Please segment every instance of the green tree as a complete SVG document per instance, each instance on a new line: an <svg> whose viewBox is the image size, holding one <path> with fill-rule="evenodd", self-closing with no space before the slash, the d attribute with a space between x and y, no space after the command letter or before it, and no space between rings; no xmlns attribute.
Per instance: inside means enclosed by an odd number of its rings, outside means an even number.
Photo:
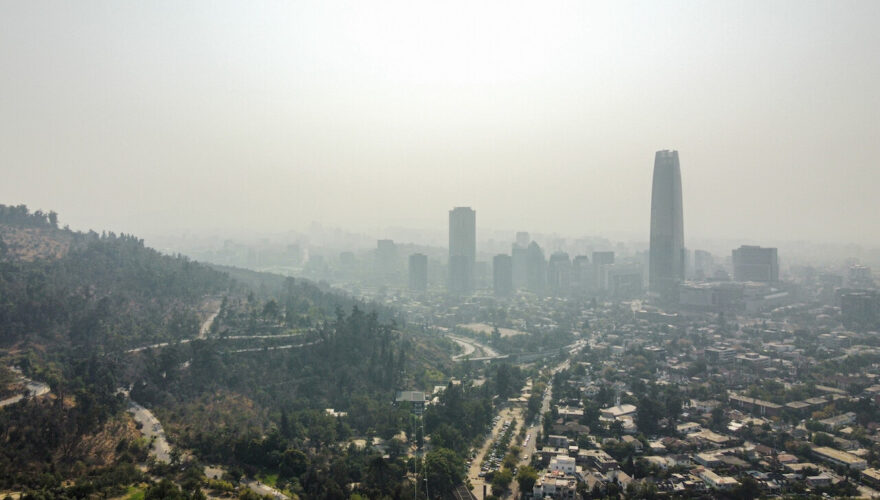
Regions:
<svg viewBox="0 0 880 500"><path fill-rule="evenodd" d="M424 467L428 478L428 487L431 494L439 496L448 496L458 484L462 482L464 475L464 462L454 451L444 448L436 448L426 454Z"/></svg>
<svg viewBox="0 0 880 500"><path fill-rule="evenodd" d="M508 490L510 484L513 479L513 474L511 470L505 467L498 471L494 474L491 481L493 494L500 496Z"/></svg>
<svg viewBox="0 0 880 500"><path fill-rule="evenodd" d="M283 478L289 479L300 476L302 474L307 470L309 463L307 456L302 451L293 448L289 448L282 454L281 461L279 465L279 475Z"/></svg>
<svg viewBox="0 0 880 500"><path fill-rule="evenodd" d="M517 473L516 479L519 486L520 492L528 494L532 492L534 485L538 479L538 475L536 470L530 466L527 465L520 468Z"/></svg>
<svg viewBox="0 0 880 500"><path fill-rule="evenodd" d="M186 495L172 482L168 479L164 477L159 483L149 486L145 492L144 499L147 500L186 500Z"/></svg>
<svg viewBox="0 0 880 500"><path fill-rule="evenodd" d="M277 318L280 312L280 308L277 302L273 298L272 300L267 301L263 308L262 312L262 316L268 319L273 320Z"/></svg>
<svg viewBox="0 0 880 500"><path fill-rule="evenodd" d="M739 485L731 492L731 496L736 499L745 500L752 500L759 497L761 493L760 487L756 480L749 476L745 476L741 480Z"/></svg>
<svg viewBox="0 0 880 500"><path fill-rule="evenodd" d="M716 428L721 428L724 424L725 418L725 414L723 408L717 407L712 409L711 414L711 418L712 426Z"/></svg>

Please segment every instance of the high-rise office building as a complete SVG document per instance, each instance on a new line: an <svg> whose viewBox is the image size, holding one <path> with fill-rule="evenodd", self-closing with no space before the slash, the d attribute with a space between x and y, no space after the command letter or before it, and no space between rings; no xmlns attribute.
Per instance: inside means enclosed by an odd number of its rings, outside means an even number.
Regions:
<svg viewBox="0 0 880 500"><path fill-rule="evenodd" d="M392 280L397 272L397 248L393 240L387 239L382 240L377 240L377 247L375 253L375 258L376 270L378 277L386 282Z"/></svg>
<svg viewBox="0 0 880 500"><path fill-rule="evenodd" d="M547 274L546 261L543 251L537 243L532 241L527 250L527 288L531 291L537 294L543 294L545 290Z"/></svg>
<svg viewBox="0 0 880 500"><path fill-rule="evenodd" d="M571 261L568 254L560 251L561 252L554 252L550 257L548 265L548 274L547 278L548 288L551 293L558 296L565 296L570 292L572 268Z"/></svg>
<svg viewBox="0 0 880 500"><path fill-rule="evenodd" d="M453 293L464 294L472 292L474 284L474 270L476 251L476 234L475 211L468 207L457 207L449 212L449 291Z"/></svg>
<svg viewBox="0 0 880 500"><path fill-rule="evenodd" d="M572 262L572 290L579 294L583 294L594 288L593 275L590 260L586 255L577 255Z"/></svg>
<svg viewBox="0 0 880 500"><path fill-rule="evenodd" d="M426 255L420 253L416 253L409 256L409 290L421 292L425 291L427 287L428 265L428 260Z"/></svg>
<svg viewBox="0 0 880 500"><path fill-rule="evenodd" d="M712 255L710 252L702 250L695 250L694 255L694 259L695 277L698 279L706 279L712 277L714 270L714 260Z"/></svg>
<svg viewBox="0 0 880 500"><path fill-rule="evenodd" d="M529 244L531 240L528 232L521 231L516 233L516 244L521 247L526 248Z"/></svg>
<svg viewBox="0 0 880 500"><path fill-rule="evenodd" d="M503 254L498 254L493 259L493 287L495 295L501 297L510 296L513 291L512 260L511 256Z"/></svg>
<svg viewBox="0 0 880 500"><path fill-rule="evenodd" d="M466 256L460 255L454 255L449 257L448 270L448 289L449 293L457 295L465 295L469 293L473 290L472 283L473 267L469 262Z"/></svg>
<svg viewBox="0 0 880 500"><path fill-rule="evenodd" d="M651 210L649 265L649 290L663 294L673 292L684 278L685 266L681 177L678 151L656 151L653 177Z"/></svg>
<svg viewBox="0 0 880 500"><path fill-rule="evenodd" d="M732 258L735 281L774 282L779 280L778 260L776 248L765 248L757 246L745 246L732 250Z"/></svg>
<svg viewBox="0 0 880 500"><path fill-rule="evenodd" d="M512 244L512 251L511 255L512 261L512 273L513 285L515 289L522 289L526 288L528 280L528 252L527 243L525 246L521 246L517 243Z"/></svg>
<svg viewBox="0 0 880 500"><path fill-rule="evenodd" d="M592 254L594 286L596 290L603 290L607 289L607 275L606 271L609 266L614 264L615 259L615 255L613 251L594 251Z"/></svg>

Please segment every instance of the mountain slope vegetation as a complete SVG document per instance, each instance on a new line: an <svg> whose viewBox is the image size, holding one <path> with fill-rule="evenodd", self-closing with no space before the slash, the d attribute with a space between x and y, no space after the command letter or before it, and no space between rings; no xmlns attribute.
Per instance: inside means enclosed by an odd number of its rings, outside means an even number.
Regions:
<svg viewBox="0 0 880 500"><path fill-rule="evenodd" d="M289 492L312 498L341 498L346 484L360 481L393 497L411 496L402 442L394 440L392 458L385 459L370 447L359 451L346 444L354 436L379 436L388 439L413 426L410 412L393 404L395 391L442 380L451 368L444 344L423 333L396 325L394 311L370 305L303 280L207 266L182 256L162 255L134 236L75 232L58 226L57 214L0 205L0 365L18 367L24 376L48 383L51 393L0 408L0 487L30 490L35 497L82 497L94 494L118 495L126 484L149 480L132 466L146 459L146 446L125 409L127 396L118 388L131 388L129 397L151 408L164 424L173 445L186 453L194 479L181 482L177 469L153 468L152 473L189 486L193 498L204 483L197 461L225 464L233 472L274 472ZM217 313L209 332L199 328L211 312ZM5 389L14 390L13 375L4 368ZM219 311L206 311L205 304L220 304ZM325 408L334 408L348 414L330 415Z"/></svg>

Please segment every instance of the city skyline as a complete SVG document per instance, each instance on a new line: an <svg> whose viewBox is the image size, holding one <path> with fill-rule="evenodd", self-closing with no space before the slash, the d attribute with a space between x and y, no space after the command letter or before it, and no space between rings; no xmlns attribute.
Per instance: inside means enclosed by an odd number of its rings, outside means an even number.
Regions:
<svg viewBox="0 0 880 500"><path fill-rule="evenodd" d="M0 2L0 422L0 497L6 498L491 500L685 498L880 498L880 178L880 0L654 0L526 2L519 0L242 2L231 0L152 0L148 2Z"/></svg>

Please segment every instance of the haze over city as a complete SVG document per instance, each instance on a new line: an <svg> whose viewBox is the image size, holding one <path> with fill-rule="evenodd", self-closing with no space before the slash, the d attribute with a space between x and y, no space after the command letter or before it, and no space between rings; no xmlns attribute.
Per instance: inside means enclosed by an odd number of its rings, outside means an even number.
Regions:
<svg viewBox="0 0 880 500"><path fill-rule="evenodd" d="M0 144L3 178L0 200L58 211L74 229L103 228L140 234L268 232L307 228L314 221L376 236L392 225L445 232L447 210L456 205L476 208L481 229L557 232L570 236L603 235L648 242L653 152L675 148L681 155L685 239L800 240L878 245L880 239L875 191L880 177L880 98L877 94L880 5L876 2L785 2L558 3L553 5L500 2L473 3L353 2L277 3L181 2L59 4L43 2L6 3L0 9Z"/></svg>
<svg viewBox="0 0 880 500"><path fill-rule="evenodd" d="M185 0L58 2L0 2L0 498L12 500L96 499L139 500L630 500L634 499L880 498L880 138L880 1L801 0L469 2L291 0L267 2Z"/></svg>

